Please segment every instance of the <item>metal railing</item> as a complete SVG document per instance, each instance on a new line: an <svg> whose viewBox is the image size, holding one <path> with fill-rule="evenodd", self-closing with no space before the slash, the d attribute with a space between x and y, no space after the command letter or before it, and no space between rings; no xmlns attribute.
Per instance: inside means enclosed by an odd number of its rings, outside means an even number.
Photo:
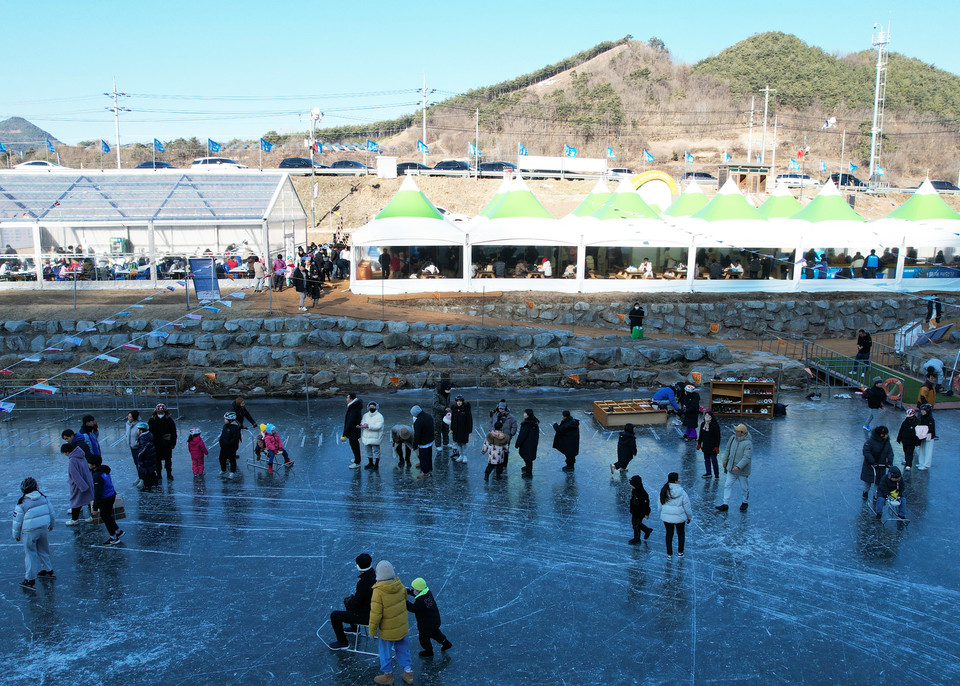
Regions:
<svg viewBox="0 0 960 686"><path fill-rule="evenodd" d="M27 389L38 382L34 379L16 379L0 378L0 396L16 404L14 411L58 411L68 414L80 412L109 411L124 413L132 409L152 408L158 403L163 402L174 417L179 416L179 394L177 382L172 379L59 379L50 383L58 389L56 393L49 394Z"/></svg>

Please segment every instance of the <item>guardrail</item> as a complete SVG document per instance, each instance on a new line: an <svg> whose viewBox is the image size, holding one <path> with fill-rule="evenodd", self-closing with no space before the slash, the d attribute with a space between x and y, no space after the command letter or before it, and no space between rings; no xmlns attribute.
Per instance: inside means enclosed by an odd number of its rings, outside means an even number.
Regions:
<svg viewBox="0 0 960 686"><path fill-rule="evenodd" d="M111 411L123 414L132 409L152 409L158 403L163 402L174 417L179 417L179 395L177 383L174 379L140 379L136 378L120 379L58 379L54 382L57 389L56 393L50 394L27 390L36 383L36 379L16 379L0 378L0 398L12 397L9 402L17 403L13 413L24 411L59 411L65 414L100 411Z"/></svg>

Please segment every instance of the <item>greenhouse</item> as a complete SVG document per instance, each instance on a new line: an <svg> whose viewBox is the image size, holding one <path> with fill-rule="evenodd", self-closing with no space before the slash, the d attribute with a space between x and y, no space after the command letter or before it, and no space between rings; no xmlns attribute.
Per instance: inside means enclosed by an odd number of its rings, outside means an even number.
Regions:
<svg viewBox="0 0 960 686"><path fill-rule="evenodd" d="M236 171L225 173L192 173L180 170L158 170L145 173L76 171L50 173L0 172L0 241L17 252L17 270L6 275L7 280L29 282L30 287L48 287L54 281L72 277L109 283L112 288L124 282L184 277L188 257L214 257L221 277L246 276L245 261L253 255L264 261L279 254L292 255L296 244L306 241L307 215L288 174Z"/></svg>

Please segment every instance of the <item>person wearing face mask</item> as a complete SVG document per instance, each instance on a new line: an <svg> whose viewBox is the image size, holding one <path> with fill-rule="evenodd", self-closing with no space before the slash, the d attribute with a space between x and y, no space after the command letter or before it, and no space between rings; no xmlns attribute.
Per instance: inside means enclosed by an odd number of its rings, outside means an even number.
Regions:
<svg viewBox="0 0 960 686"><path fill-rule="evenodd" d="M175 422L169 414L166 407L163 403L158 403L152 416L147 423L154 440L157 457L157 478L159 483L162 472L162 467L165 465L168 481L172 481L172 453L177 441L177 431Z"/></svg>
<svg viewBox="0 0 960 686"><path fill-rule="evenodd" d="M380 454L384 423L384 417L378 410L378 404L371 400L368 404L368 412L364 415L360 424L361 434L360 440L364 447L368 461L364 469L369 470L379 470Z"/></svg>

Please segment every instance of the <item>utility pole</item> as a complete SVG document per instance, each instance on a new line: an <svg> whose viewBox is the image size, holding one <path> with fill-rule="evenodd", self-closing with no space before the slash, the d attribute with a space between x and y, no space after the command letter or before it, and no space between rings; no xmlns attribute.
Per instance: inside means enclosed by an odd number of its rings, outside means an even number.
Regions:
<svg viewBox="0 0 960 686"><path fill-rule="evenodd" d="M768 84L765 88L760 90L765 94L764 114L762 134L761 151L761 163L765 163L766 143L767 122L768 112L768 106L770 93L775 93L777 89L771 89Z"/></svg>
<svg viewBox="0 0 960 686"><path fill-rule="evenodd" d="M316 141L315 136L315 129L323 117L323 112L318 108L313 108L310 112L310 138L309 142L312 184L311 191L311 229L316 229L315 214L316 180L316 169L313 156L314 154Z"/></svg>
<svg viewBox="0 0 960 686"><path fill-rule="evenodd" d="M772 153L771 174L776 178L775 164L776 164L777 136L778 115L775 115L774 129L773 136L773 148Z"/></svg>
<svg viewBox="0 0 960 686"><path fill-rule="evenodd" d="M753 160L752 151L752 134L754 119L755 96L751 96L751 103L748 145L747 160L748 164L751 164Z"/></svg>
<svg viewBox="0 0 960 686"><path fill-rule="evenodd" d="M877 50L877 57L873 122L871 130L871 147L869 171L869 180L873 183L876 167L880 154L881 149L886 80L887 54L887 47L890 41L889 29L885 32L881 25L875 24L873 29L879 29L878 33L872 37L872 44Z"/></svg>
<svg viewBox="0 0 960 686"><path fill-rule="evenodd" d="M108 92L102 93L106 96L113 98L113 106L105 109L113 111L115 119L115 136L117 164L117 168L121 169L121 160L119 120L119 113L122 111L130 111L129 108L118 106L119 97L126 97L127 94L117 92L116 79L114 76L113 81L113 88L112 92Z"/></svg>
<svg viewBox="0 0 960 686"><path fill-rule="evenodd" d="M422 135L421 139L425 145L427 144L426 123L427 95L435 92L435 88L427 92L426 83L426 77L424 72L423 77L423 85L421 90L422 98ZM421 151L422 164L426 165L426 152L422 150Z"/></svg>

